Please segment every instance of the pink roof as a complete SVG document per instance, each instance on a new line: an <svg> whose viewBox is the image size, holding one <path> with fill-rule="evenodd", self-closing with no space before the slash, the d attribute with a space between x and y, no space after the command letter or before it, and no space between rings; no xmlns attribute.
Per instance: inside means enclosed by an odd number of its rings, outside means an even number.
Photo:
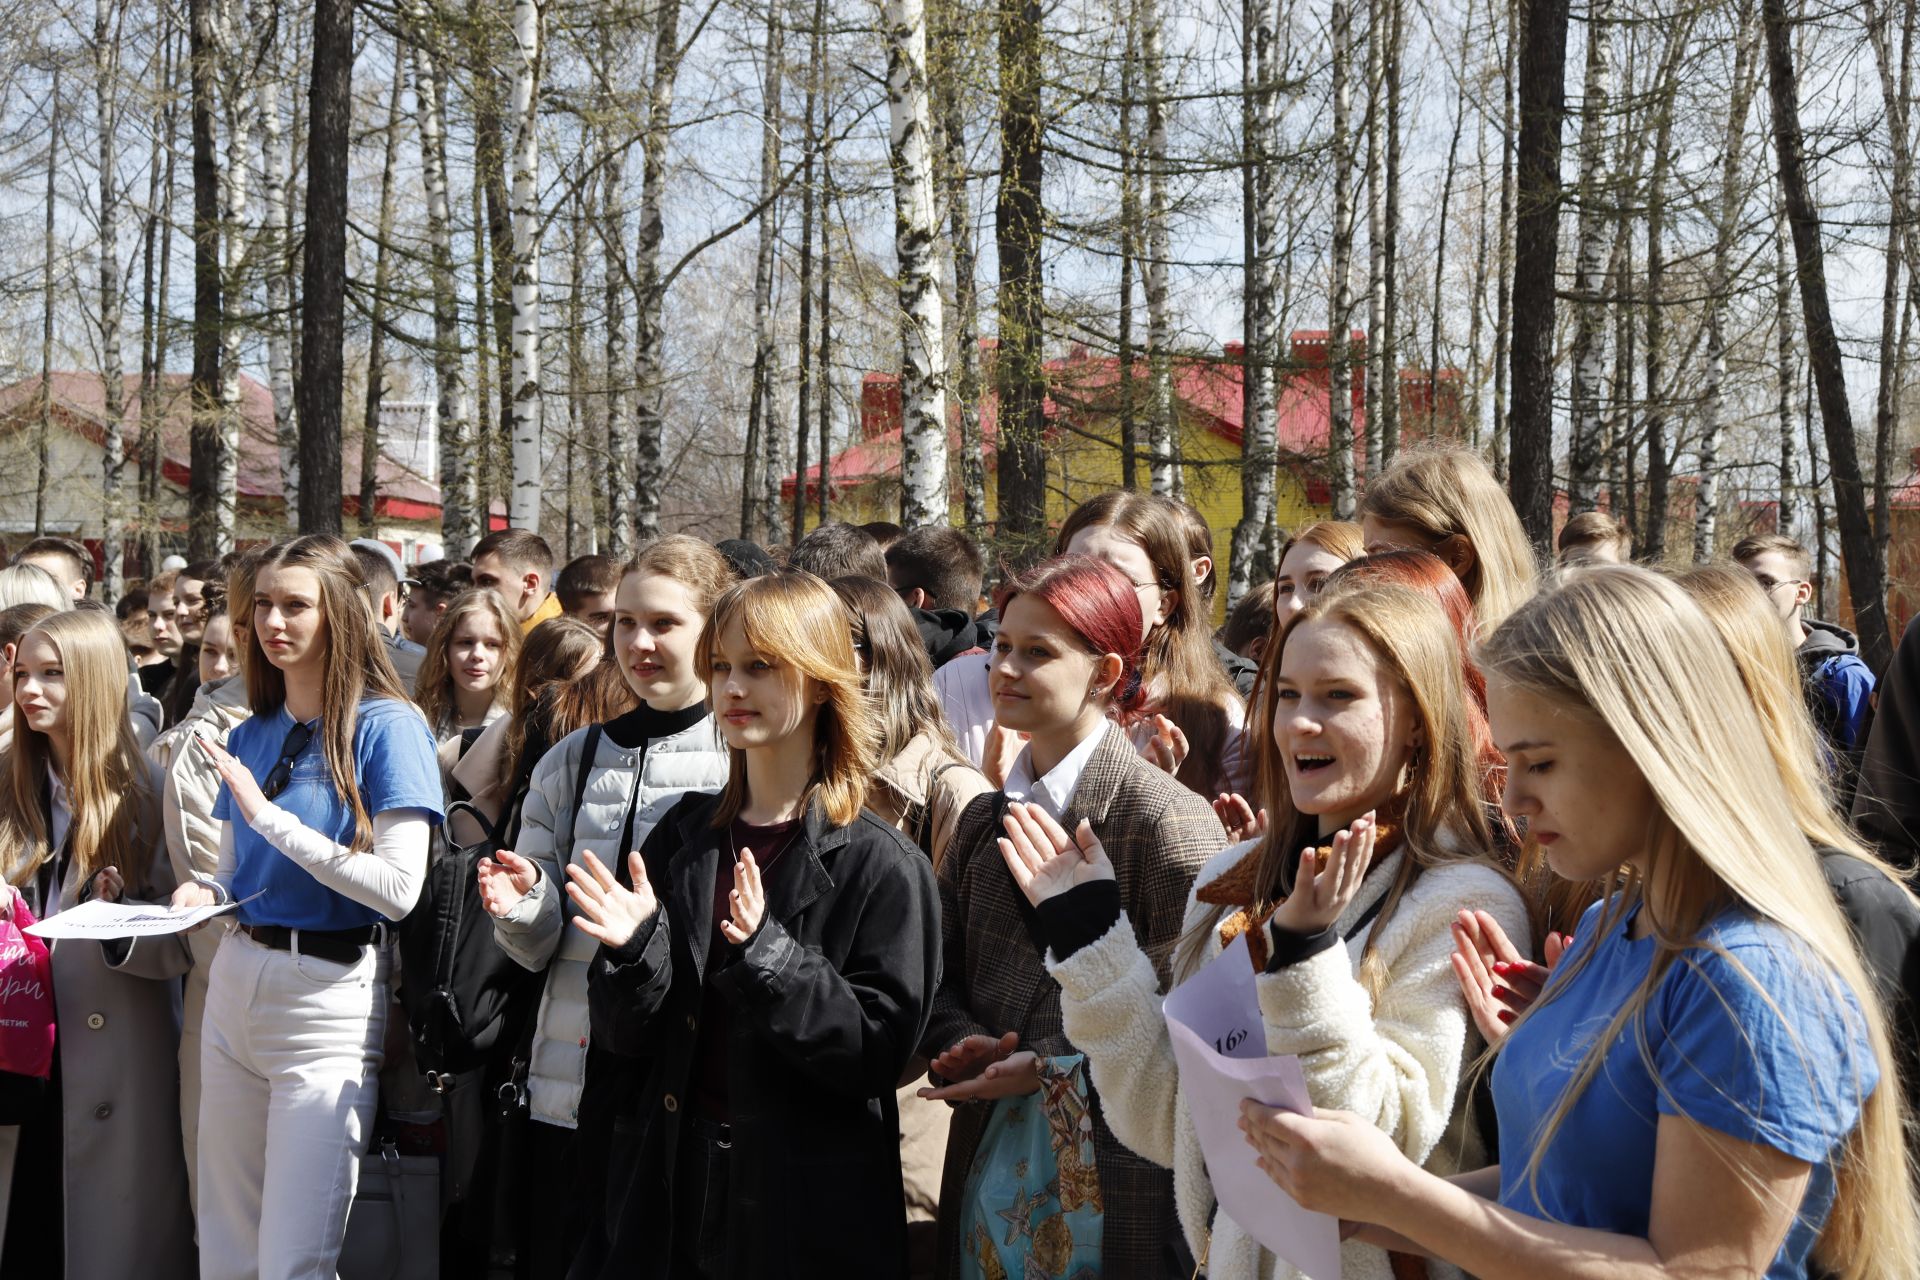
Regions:
<svg viewBox="0 0 1920 1280"><path fill-rule="evenodd" d="M245 374L240 377L242 425L236 484L241 497L263 504L284 498L270 389ZM159 426L163 476L184 489L190 477L189 375L164 374L157 389L162 415ZM94 373L57 371L49 375L56 417L97 444L104 440L105 402L103 379ZM376 481L381 499L416 508L405 513L410 518L437 519L440 511L437 484L409 470L382 452ZM37 414L41 381L37 375L0 388L0 423ZM139 434L142 378L136 373L124 377L126 405L122 431L130 459ZM341 490L356 502L360 481L360 449L343 448ZM430 515L417 509L430 506Z"/></svg>

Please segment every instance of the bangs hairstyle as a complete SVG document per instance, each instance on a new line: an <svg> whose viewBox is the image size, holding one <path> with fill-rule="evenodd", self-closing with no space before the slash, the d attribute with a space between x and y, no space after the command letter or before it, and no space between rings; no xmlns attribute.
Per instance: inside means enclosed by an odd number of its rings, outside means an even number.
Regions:
<svg viewBox="0 0 1920 1280"><path fill-rule="evenodd" d="M1733 904L1790 932L1829 981L1833 1009L1851 995L1862 1012L1881 1084L1867 1093L1858 1077L1850 1083L1862 1103L1861 1120L1833 1155L1836 1196L1813 1255L1820 1269L1846 1280L1876 1280L1920 1274L1920 1233L1907 1159L1902 1094L1882 1008L1857 953L1855 941L1802 831L1772 755L1752 750L1765 732L1729 651L1701 608L1677 584L1643 567L1600 565L1559 576L1506 620L1481 649L1487 674L1605 728L1630 755L1659 804L1646 859L1645 880L1663 887L1661 914L1646 912L1656 952L1646 977L1587 1049L1577 1071L1543 1127L1522 1177L1535 1196L1540 1162L1581 1093L1593 1086L1608 1047L1630 1027L1648 1068L1659 1079L1641 1017L1666 974L1694 946L1711 949L1777 1011L1773 998L1735 957L1701 935L1716 914ZM1596 923L1596 935L1617 927L1644 900L1644 883L1631 872L1615 883ZM1587 946L1557 966L1541 996L1520 1020L1552 1001L1585 965L1595 949Z"/></svg>
<svg viewBox="0 0 1920 1280"><path fill-rule="evenodd" d="M1375 653L1385 671L1407 693L1425 742L1408 756L1406 789L1400 797L1403 858L1387 891L1362 956L1359 979L1376 1001L1388 977L1373 944L1409 889L1427 868L1471 860L1497 866L1488 856L1494 838L1485 802L1482 764L1468 726L1471 703L1462 675L1463 664L1455 628L1433 596L1399 585L1351 582L1330 585L1284 624L1262 663L1260 700L1249 732L1257 735L1259 800L1269 813L1268 829L1255 848L1257 900L1246 905L1254 916L1262 914L1293 891L1297 819L1274 727L1279 714L1280 664L1289 641L1303 626L1320 623L1339 624L1355 632ZM1181 944L1176 974L1195 972L1206 955L1208 937L1231 908L1216 905L1202 928L1191 931Z"/></svg>
<svg viewBox="0 0 1920 1280"><path fill-rule="evenodd" d="M1109 491L1080 504L1063 523L1056 540L1056 553L1064 555L1076 534L1091 527L1112 526L1141 547L1150 563L1155 584L1173 600L1167 616L1147 634L1140 663L1150 706L1179 726L1189 742L1188 767L1182 769L1178 779L1209 801L1228 787L1221 766L1230 729L1228 710L1239 698L1213 650L1210 608L1192 577L1188 522L1168 500L1132 491Z"/></svg>
<svg viewBox="0 0 1920 1280"><path fill-rule="evenodd" d="M1508 495L1479 455L1464 448L1428 445L1405 451L1381 475L1368 481L1360 508L1361 515L1416 526L1435 543L1453 536L1463 537L1473 550L1474 562L1460 577L1483 628L1494 627L1526 599L1538 575L1533 552Z"/></svg>
<svg viewBox="0 0 1920 1280"><path fill-rule="evenodd" d="M451 726L457 705L450 651L456 633L463 620L478 616L491 618L501 638L500 676L493 687L493 705L504 708L509 701L522 646L521 624L499 593L487 588L464 592L451 601L436 622L416 677L414 699L436 735Z"/></svg>
<svg viewBox="0 0 1920 1280"><path fill-rule="evenodd" d="M1095 656L1116 655L1122 660L1121 674L1107 692L1109 715L1124 727L1139 718L1146 701L1139 640L1142 618L1139 597L1125 574L1105 560L1083 555L1062 555L1044 562L1029 572L1012 576L998 595L998 605L1003 622L1009 605L1021 595L1033 595L1053 608Z"/></svg>
<svg viewBox="0 0 1920 1280"><path fill-rule="evenodd" d="M269 569L298 568L312 571L317 583L317 605L324 628L320 640L325 648L322 689L323 716L318 734L337 798L351 809L354 820L353 852L372 848L372 823L358 786L354 749L359 703L368 698L385 698L412 705L393 667L365 590L359 564L346 541L327 535L305 535L267 547L253 567L254 590L241 655L248 701L256 716L275 715L286 702L285 676L264 654L251 614L260 607L259 580Z"/></svg>
<svg viewBox="0 0 1920 1280"><path fill-rule="evenodd" d="M932 666L911 615L899 595L886 584L868 577L843 577L829 584L845 606L857 658L864 653L867 688L880 731L878 749L882 765L896 758L918 735L930 738L937 752L952 761L964 762L932 684Z"/></svg>
<svg viewBox="0 0 1920 1280"><path fill-rule="evenodd" d="M134 737L126 707L127 649L111 612L69 609L50 614L26 630L19 640L23 647L35 637L44 637L58 653L67 691L65 708L71 747L64 779L69 793L72 858L83 882L107 866L122 873L129 897L146 896L149 841L160 820L160 800L150 783L149 766ZM0 861L8 884L27 884L52 852L42 798L52 760L49 739L15 714L12 744L6 769L6 802L0 810Z"/></svg>
<svg viewBox="0 0 1920 1280"><path fill-rule="evenodd" d="M497 778L502 784L516 778L529 745L540 752L579 728L613 719L638 705L615 662L603 659L604 643L596 628L576 618L562 616L544 621L526 635L511 677L512 687Z"/></svg>
<svg viewBox="0 0 1920 1280"><path fill-rule="evenodd" d="M716 599L696 651L696 671L711 688L718 639L737 621L751 649L795 688L817 683L826 694L814 724L814 762L802 805L803 809L817 802L830 823L839 828L855 821L864 803L869 779L880 764L878 724L869 704L843 604L826 582L810 573L788 570L753 578L728 588ZM733 822L746 800L747 781L744 750L730 748L731 772L712 820L716 828Z"/></svg>

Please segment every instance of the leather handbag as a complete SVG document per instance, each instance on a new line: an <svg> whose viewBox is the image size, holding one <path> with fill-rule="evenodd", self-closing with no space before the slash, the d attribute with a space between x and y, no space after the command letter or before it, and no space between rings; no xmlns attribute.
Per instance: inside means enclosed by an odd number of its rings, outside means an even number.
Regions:
<svg viewBox="0 0 1920 1280"><path fill-rule="evenodd" d="M386 1139L361 1159L358 1185L349 1212L345 1238L336 1268L339 1280L439 1280L439 1163L436 1157L402 1155L394 1142Z"/></svg>

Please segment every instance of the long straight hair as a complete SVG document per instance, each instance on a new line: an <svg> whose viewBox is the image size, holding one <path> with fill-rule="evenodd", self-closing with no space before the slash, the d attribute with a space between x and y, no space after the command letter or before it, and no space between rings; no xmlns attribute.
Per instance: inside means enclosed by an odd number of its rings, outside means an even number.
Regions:
<svg viewBox="0 0 1920 1280"><path fill-rule="evenodd" d="M711 688L715 651L720 637L737 620L754 652L773 666L790 685L804 692L809 682L819 685L827 697L816 714L813 730L813 766L801 807L818 802L831 825L844 827L858 818L872 773L881 763L878 746L880 735L853 647L849 624L840 599L824 581L808 572L787 570L743 581L725 590L716 600L696 651L697 673ZM730 774L712 821L717 828L732 823L747 799L745 751L730 748Z"/></svg>
<svg viewBox="0 0 1920 1280"><path fill-rule="evenodd" d="M361 571L347 543L330 535L304 535L269 546L252 568L256 587L256 602L249 602L247 640L241 656L250 706L256 716L276 715L287 699L284 673L266 657L251 615L257 606L257 581L268 569L303 568L313 572L317 583L325 649L320 740L336 795L353 813L355 836L351 848L357 853L372 848L372 826L358 783L354 744L361 700L387 698L412 706L386 652L361 577Z"/></svg>
<svg viewBox="0 0 1920 1280"><path fill-rule="evenodd" d="M37 635L49 641L59 654L65 682L65 713L70 741L69 758L62 776L69 798L72 859L83 882L108 866L120 871L131 893L146 887L147 866L142 834L156 832L161 808L126 710L126 648L112 615L95 609L57 612L34 625L20 638L22 647ZM49 738L17 716L6 772L5 803L0 808L0 861L9 884L28 884L43 862L54 854L41 798L53 760Z"/></svg>
<svg viewBox="0 0 1920 1280"><path fill-rule="evenodd" d="M1491 630L1527 597L1538 575L1534 554L1509 497L1479 454L1454 446L1428 445L1404 451L1380 476L1369 478L1360 507L1361 514L1416 526L1436 542L1454 535L1463 536L1474 552L1474 563L1461 577L1483 630Z"/></svg>
<svg viewBox="0 0 1920 1280"><path fill-rule="evenodd" d="M1264 788L1260 800L1269 813L1268 829L1255 850L1257 898L1247 905L1256 916L1291 892L1295 872L1293 839L1298 818L1274 734L1279 699L1278 672L1289 639L1309 622L1347 626L1373 650L1387 673L1406 691L1424 739L1406 765L1406 784L1398 798L1403 858L1388 889L1362 958L1361 981L1377 999L1388 977L1373 948L1383 926L1421 874L1433 867L1467 860L1497 866L1488 856L1493 838L1482 790L1481 762L1468 725L1469 698L1463 680L1459 645L1452 623L1432 597L1400 585L1364 584L1331 585L1287 622L1263 659L1262 699L1254 717ZM1182 944L1177 973L1194 972L1208 955L1208 937L1232 907L1217 906L1203 928L1191 931Z"/></svg>
<svg viewBox="0 0 1920 1280"><path fill-rule="evenodd" d="M452 678L450 650L459 624L470 616L491 617L502 639L499 676L492 689L494 706L505 708L510 700L522 645L521 625L500 594L489 589L467 590L450 602L437 621L415 680L415 700L436 736L452 729L457 709L457 697Z"/></svg>
<svg viewBox="0 0 1920 1280"><path fill-rule="evenodd" d="M1115 489L1081 503L1062 524L1056 540L1056 554L1066 554L1074 536L1084 529L1111 525L1141 547L1151 564L1155 583L1173 602L1166 618L1152 627L1145 639L1141 664L1150 710L1167 715L1189 740L1188 766L1181 771L1180 780L1209 800L1227 786L1221 767L1230 728L1229 709L1240 700L1212 647L1212 623L1200 587L1193 581L1187 523L1172 504L1154 495Z"/></svg>
<svg viewBox="0 0 1920 1280"><path fill-rule="evenodd" d="M965 762L933 688L931 664L910 613L898 594L886 584L862 575L837 578L830 584L845 608L857 657L865 654L866 684L880 733L878 752L882 763L893 760L917 737L926 736L938 754L956 762Z"/></svg>
<svg viewBox="0 0 1920 1280"><path fill-rule="evenodd" d="M1643 875L1624 875L1600 912L1595 937L1615 928L1644 900L1647 883L1661 887L1661 910L1646 910L1655 950L1648 974L1591 1044L1537 1139L1522 1177L1535 1187L1543 1158L1576 1101L1596 1080L1610 1046L1631 1027L1643 1059L1657 1078L1642 1016L1667 973L1695 947L1716 951L1773 1008L1774 997L1705 933L1715 916L1732 904L1779 926L1807 949L1830 983L1830 1010L1841 1011L1850 995L1862 1014L1881 1083L1868 1094L1854 1078L1861 1119L1834 1156L1835 1200L1814 1254L1822 1268L1846 1280L1900 1280L1920 1273L1920 1234L1905 1145L1903 1098L1885 1019L1854 940L1786 794L1773 753L1752 750L1766 733L1730 653L1705 613L1678 585L1654 572L1634 566L1595 566L1564 574L1511 615L1482 647L1481 661L1490 676L1604 727L1632 758L1659 805ZM1520 1023L1559 997L1598 949L1589 945L1560 965ZM1811 1080L1823 1065L1803 1063Z"/></svg>
<svg viewBox="0 0 1920 1280"><path fill-rule="evenodd" d="M604 640L592 626L578 619L564 616L545 620L526 635L514 672L497 778L503 785L517 776L529 751L541 752L576 730L632 711L637 701L615 663L603 656Z"/></svg>

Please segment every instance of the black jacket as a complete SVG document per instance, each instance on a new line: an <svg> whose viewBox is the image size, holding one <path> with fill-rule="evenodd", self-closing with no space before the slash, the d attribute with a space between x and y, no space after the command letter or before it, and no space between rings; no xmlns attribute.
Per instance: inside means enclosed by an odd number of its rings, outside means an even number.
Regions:
<svg viewBox="0 0 1920 1280"><path fill-rule="evenodd" d="M936 885L929 860L899 833L867 811L848 827L831 827L817 806L808 809L803 834L766 875L767 912L759 932L708 973L715 877L728 853L728 832L710 825L718 797L691 793L663 818L641 852L662 907L618 951L602 947L589 972L592 1041L619 1056L631 1079L614 1090L613 1146L604 1225L590 1235L572 1277L666 1277L672 1271L674 1171L689 1096L703 981L729 1002L728 1093L732 1132L727 1274L734 1277L905 1276L906 1244L895 1090L924 1030L938 983L941 943Z"/></svg>
<svg viewBox="0 0 1920 1280"><path fill-rule="evenodd" d="M1819 850L1823 873L1855 935L1863 961L1885 1011L1910 1100L1920 1101L1920 952L1920 911L1911 897L1874 866L1855 857L1825 848Z"/></svg>

